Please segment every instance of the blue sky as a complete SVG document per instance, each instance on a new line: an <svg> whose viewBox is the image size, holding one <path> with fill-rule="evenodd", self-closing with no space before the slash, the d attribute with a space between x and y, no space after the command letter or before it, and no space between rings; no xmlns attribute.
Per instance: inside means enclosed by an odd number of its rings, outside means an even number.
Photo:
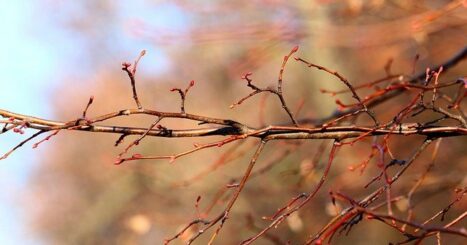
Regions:
<svg viewBox="0 0 467 245"><path fill-rule="evenodd" d="M50 112L45 92L57 82L52 79L49 71L59 60L58 55L49 54L46 46L40 39L33 37L29 34L29 23L33 16L33 7L23 1L1 1L0 20L3 36L0 40L0 67L1 75L0 108L28 114L50 116ZM0 167L0 218L0 243L5 244L41 244L40 240L32 236L26 225L24 214L21 210L21 202L19 193L27 187L27 180L35 161L35 153L28 147L24 147L19 154L14 154L8 159L1 162ZM9 133L1 136L0 147L2 154L22 138L18 135ZM46 24L39 21L34 24L40 26Z"/></svg>
<svg viewBox="0 0 467 245"><path fill-rule="evenodd" d="M92 58L88 52L80 52L89 48L92 44L89 39L78 32L65 28L65 25L56 23L57 19L66 20L67 11L87 11L72 2L68 3L58 2L59 7L48 8L55 1L30 1L0 0L0 21L2 37L0 41L0 108L20 113L43 117L52 117L52 105L49 99L65 75L73 74L80 75L84 73L93 74L93 66L85 67L84 72L81 65L79 72L71 68L81 64L89 64L88 60ZM33 235L27 224L27 215L22 207L21 195L28 186L28 178L37 165L37 160L46 149L46 144L37 150L32 150L29 144L0 162L0 244L4 245L15 244L45 244L39 237ZM110 26L114 28L107 32L111 34L112 41L108 50L121 50L113 56L125 61L129 57L134 57L143 49L148 49L148 54L145 58L152 64L151 69L142 68L140 72L160 72L170 65L161 48L153 45L148 41L133 37L126 32L123 27L125 22L136 18L144 21L156 27L161 26L182 31L185 27L186 20L182 12L172 5L158 6L147 6L146 1L116 1L115 9L118 22ZM27 136L8 133L0 136L0 155L5 152ZM60 12L62 6L64 11Z"/></svg>

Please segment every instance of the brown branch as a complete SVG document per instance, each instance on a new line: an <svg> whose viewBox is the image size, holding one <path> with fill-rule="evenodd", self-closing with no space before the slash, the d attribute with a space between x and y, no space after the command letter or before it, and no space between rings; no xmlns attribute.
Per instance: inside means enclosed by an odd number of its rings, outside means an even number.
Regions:
<svg viewBox="0 0 467 245"><path fill-rule="evenodd" d="M21 124L27 120L29 128L46 131L65 129L71 130L93 132L121 134L122 135L141 135L140 139L135 141L127 149L136 144L142 139L147 136L172 138L185 137L226 136L235 137L227 139L226 143L236 140L252 137L261 138L266 137L270 140L291 139L335 139L340 140L352 138L362 139L360 138L381 135L422 135L432 137L441 137L462 136L467 135L467 128L452 126L426 126L415 124L399 124L396 131L393 126L392 128L379 127L379 128L355 126L310 127L269 126L264 128L258 129L251 128L242 123L227 119L214 118L197 115L182 113L178 113L162 112L144 109L127 109L83 121L79 119L66 122L52 121L10 112L4 110L0 110L0 116L14 119L10 124ZM140 128L102 125L90 125L95 123L122 116L136 115L141 114L156 116L160 118L148 128ZM153 127L163 118L182 118L207 123L223 125L226 127L194 129L187 129L175 130L163 128L154 129ZM124 161L142 159L172 159L180 156L176 155L175 156L135 157L119 159ZM185 153L178 154L182 156L195 151L220 144L224 141L220 141L202 147L198 147Z"/></svg>
<svg viewBox="0 0 467 245"><path fill-rule="evenodd" d="M45 132L47 132L42 130L40 131L39 131L34 134L26 139L22 141L17 145L7 152L2 156L1 155L0 160L6 159L10 154L16 150L21 147L28 142L33 139Z"/></svg>
<svg viewBox="0 0 467 245"><path fill-rule="evenodd" d="M311 200L318 192L321 188L325 181L327 177L329 172L337 150L341 143L334 141L333 145L329 154L328 162L325 168L322 176L320 180L314 188L309 194L303 194L307 197L303 201L292 208L289 207L287 211L282 214L278 216L274 215L275 219L271 223L258 233L254 236L247 239L242 242L242 245L247 245L252 243L264 234L274 227L275 227L292 214L301 208ZM292 199L292 205L296 201ZM280 209L279 212L286 210L284 209Z"/></svg>
<svg viewBox="0 0 467 245"><path fill-rule="evenodd" d="M278 78L277 89L271 88L260 88L253 84L252 83L252 79L249 77L253 74L250 72L245 74L242 78L247 81L247 86L251 88L254 91L242 98L230 106L231 109L238 105L242 104L246 100L258 94L266 92L271 93L276 95L280 101L282 107L286 112L290 118L293 124L298 127L298 123L294 116L292 112L287 105L285 100L283 96L282 87L283 79L283 75L287 62L292 55L298 51L298 46L295 46L289 53L288 55L284 56L283 62L280 69Z"/></svg>
<svg viewBox="0 0 467 245"><path fill-rule="evenodd" d="M467 238L467 233L465 230L461 229L451 229L443 227L428 226L401 219L391 215L388 215L376 213L373 212L363 208L356 207L357 211L363 212L376 218L383 219L395 220L396 221L416 228L419 230L423 230L428 233L436 232L440 232L457 235Z"/></svg>
<svg viewBox="0 0 467 245"><path fill-rule="evenodd" d="M409 221L412 219L413 215L413 210L414 206L412 198L417 189L420 187L428 174L434 166L436 157L438 155L440 143L441 143L442 139L438 139L435 144L435 148L432 154L431 162L430 163L426 168L426 169L418 179L418 180L413 186L410 190L408 194L407 193L408 209L407 220ZM404 231L405 226L401 227Z"/></svg>
<svg viewBox="0 0 467 245"><path fill-rule="evenodd" d="M359 97L354 88L348 80L336 71L333 71L325 67L311 63L301 58L295 58L296 60L304 63L309 67L313 67L326 72L336 77L346 85L351 92L353 96L353 98L357 100L361 108L363 108L363 111L367 113L374 122L376 126L379 124L373 112L369 110L365 104L360 97Z"/></svg>
<svg viewBox="0 0 467 245"><path fill-rule="evenodd" d="M350 145L372 136L372 153L361 165L362 171L373 157L379 153L377 166L381 168L380 174L374 177L371 183L384 177L384 180L377 189L358 201L341 193L331 193L333 204L335 199L347 201L350 206L335 217L314 235L309 237L307 244L326 240L330 242L335 233L348 232L366 216L381 221L411 239L421 241L426 237L443 232L467 237L466 231L449 228L467 216L465 212L443 227L428 226L427 224L440 215L443 219L445 213L465 195L465 190L448 206L421 224L412 221L413 206L410 199L433 165L439 146L438 142L432 157L432 161L419 181L413 186L408 195L409 203L409 212L406 220L401 219L392 214L392 205L400 196L394 197L392 187L433 140L445 137L461 137L467 135L467 121L463 111L459 107L466 94L465 78L452 82L440 82L441 71L445 71L467 56L467 48L440 67L433 68L412 78L397 76L400 80L392 81L397 77L391 75L389 62L386 68L387 77L355 87L339 73L322 66L311 63L300 58L296 60L326 72L337 78L348 88L333 94L350 92L357 103L347 104L336 101L342 111L337 112L329 117L313 121L314 125L298 123L286 103L282 93L283 77L288 60L299 48L295 47L284 57L279 73L276 88L261 88L253 84L249 72L242 77L253 91L232 105L233 107L260 93L273 94L279 99L282 106L292 121L291 126L287 125L263 126L259 128L251 127L244 123L228 119L185 113L185 100L190 88L195 84L192 80L185 90L174 88L181 96L180 112L165 112L147 109L143 109L137 95L135 78L137 66L145 51L143 51L133 65L124 62L121 67L129 75L134 99L138 109L125 109L87 119L87 112L94 99L90 98L80 118L64 122L44 119L1 110L0 116L4 118L0 123L4 124L1 133L12 132L23 134L28 129L39 130L2 156L0 160L4 159L17 149L44 132L53 132L48 136L32 146L34 147L47 140L61 131L80 131L110 133L121 135L115 145L120 144L126 136L133 135L139 136L122 151L116 163L127 161L149 159L168 159L172 162L176 159L212 147L220 147L233 142L243 142L248 138L257 138L261 141L249 162L248 166L241 177L234 178L218 192L205 213L201 214L199 210L200 195L195 204L197 217L171 238L166 239L166 244L178 238L194 225L201 228L188 240L189 245L209 229L215 227L208 244L212 244L221 232L247 182L254 177L264 174L301 145L301 142L295 143L267 161L264 166L254 172L253 169L267 142L272 140L333 139L334 142L320 180L308 193L303 193L293 198L266 219L271 222L262 229L254 226L254 219L249 223L257 233L242 244L250 244L259 238L269 236L268 231L279 225L291 215L306 205L320 190L326 181L338 148L346 145ZM130 157L122 157L146 137L207 137L209 136L223 136L220 140L199 145L177 154L151 156L151 155L134 154ZM388 122L380 124L370 109L375 106L396 96L405 91L416 94L409 103ZM389 147L389 138L395 135L407 136L412 135L423 136L427 139L419 146L408 160L395 159ZM133 116L144 115L153 118L153 123L146 128L106 125L107 120ZM170 129L160 125L161 120L169 118L198 122L198 126L192 128ZM233 149L214 163L209 168L192 179L197 179L242 155ZM203 219L213 208L218 199L231 195L222 212L210 220ZM442 117L419 123L406 122L425 111ZM366 113L374 120L374 126L356 125L357 114ZM376 88L369 96L361 98L356 91L363 87ZM450 97L447 88L460 84L455 97ZM387 205L387 214L374 213L374 209ZM324 150L324 145L318 149L315 159L319 159ZM431 102L424 102L425 93L432 93ZM407 225L416 228L412 234L405 232ZM379 89L378 84L388 81L385 88ZM382 204L372 204L379 199L384 199ZM449 104L445 110L445 103L434 103L443 100ZM391 176L390 167L394 168L395 174ZM199 127L209 123L209 127ZM391 159L386 162L387 154Z"/></svg>
<svg viewBox="0 0 467 245"><path fill-rule="evenodd" d="M443 67L443 71L445 72L457 65L458 63L467 58L467 46L466 46L452 57L443 63L433 67L429 70L437 70L441 67ZM358 110L354 108L348 108L350 109L340 111L336 111L330 115L326 117L318 119L304 119L299 121L300 124L309 123L320 125L328 121L341 116L349 114ZM378 105L390 100L395 97L401 94L405 91L405 88L401 88L390 92L376 97L366 103L367 108L372 108ZM412 84L416 84L425 79L426 75L425 71L419 73L415 76L407 81L405 82Z"/></svg>
<svg viewBox="0 0 467 245"><path fill-rule="evenodd" d="M282 105L282 108L286 111L294 125L298 127L298 123L294 117L293 114L286 104L282 91L283 75L285 68L286 65L289 59L293 54L297 52L299 47L295 46L290 52L288 55L284 56L283 63L282 63L278 78L277 92L277 96L278 96Z"/></svg>
<svg viewBox="0 0 467 245"><path fill-rule="evenodd" d="M129 76L132 88L133 98L134 99L138 109L142 109L142 106L138 98L137 92L136 89L136 84L135 77L137 69L137 66L140 60L146 53L145 49L140 52L140 54L134 63L133 66L130 63L126 62L122 63L122 70L124 70L127 74Z"/></svg>
<svg viewBox="0 0 467 245"><path fill-rule="evenodd" d="M91 96L89 99L89 100L84 110L83 109L82 118L85 119L86 119L86 115L88 110L90 106L93 102L94 100L94 96Z"/></svg>
<svg viewBox="0 0 467 245"><path fill-rule="evenodd" d="M270 139L302 139L351 138L358 137L362 133L373 132L367 136L390 134L399 135L412 135L416 134L421 135L445 137L450 136L461 136L467 134L467 129L463 127L447 126L436 126L424 127L413 123L399 124L396 130L381 128L376 130L372 127L350 126L320 127L304 127L270 126L259 129L250 128L245 124L228 119L214 118L198 115L155 111L144 109L140 110L134 109L126 109L87 120L91 123L93 123L123 116L142 114L167 118L175 118L186 119L206 123L223 125L227 127L177 130L168 130L154 129L147 132L147 136L168 137L192 137L236 135L245 135L255 137L262 137L265 135L270 135ZM19 124L25 120L29 122L29 128L41 130L46 130L67 129L81 131L134 135L141 135L146 133L147 129L143 128L100 125L91 125L87 124L75 126L76 120L64 122L43 119L19 114L0 109L0 116L9 118L11 117L18 121L12 123Z"/></svg>
<svg viewBox="0 0 467 245"><path fill-rule="evenodd" d="M267 141L265 140L261 140L261 142L258 147L253 156L243 176L237 189L233 195L224 211L218 228L210 239L209 244L212 244L222 228L224 224L229 217L230 212L233 206L237 200L246 183L247 182L249 177L258 158L263 150L265 145Z"/></svg>
<svg viewBox="0 0 467 245"><path fill-rule="evenodd" d="M184 114L185 114L185 104L186 96L191 87L193 87L195 83L193 79L189 84L185 90L183 90L179 88L172 88L170 91L172 92L177 91L179 94L181 98L181 113Z"/></svg>
<svg viewBox="0 0 467 245"><path fill-rule="evenodd" d="M353 217L359 213L353 206L342 211L336 216L332 219L316 233L314 235L310 235L308 239L304 244L311 244L316 241L323 241L330 236L340 227L346 222ZM380 197L392 183L396 182L418 157L426 148L432 141L431 139L427 139L417 149L410 159L405 163L404 167L400 170L390 179L389 184L386 184L365 197L358 202L358 206L361 207L366 208Z"/></svg>
<svg viewBox="0 0 467 245"><path fill-rule="evenodd" d="M191 238L188 242L189 245L208 230L220 222L219 226L214 233L211 238L209 244L213 242L222 228L224 224L228 218L231 210L233 206L238 198L246 183L258 158L263 150L266 144L266 140L262 140L255 152L244 174L240 183L236 188L236 190L233 195L226 207L222 213L212 220L201 230Z"/></svg>
<svg viewBox="0 0 467 245"><path fill-rule="evenodd" d="M166 245L168 244L179 237L187 230L191 227L197 224L205 224L205 225L210 223L212 221L209 221L201 219L198 219L194 220L188 224L179 232L172 237L167 239L165 239L164 244Z"/></svg>

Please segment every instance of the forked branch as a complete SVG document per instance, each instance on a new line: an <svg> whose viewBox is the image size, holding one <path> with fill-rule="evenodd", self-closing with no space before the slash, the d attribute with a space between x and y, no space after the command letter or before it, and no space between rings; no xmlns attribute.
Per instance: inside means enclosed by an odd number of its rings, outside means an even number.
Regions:
<svg viewBox="0 0 467 245"><path fill-rule="evenodd" d="M312 140L332 139L333 143L319 180L310 190L291 197L272 214L265 214L268 224L261 228L254 225L254 217L248 222L256 233L242 243L250 244L262 237L273 237L276 242L281 240L268 233L311 201L323 187L330 174L338 149L371 138L371 154L359 166L362 175L371 159L377 159L378 174L368 180L367 185L377 185L374 191L366 193L367 189L363 188L361 198L357 199L340 192L331 192L332 203L341 202L349 205L306 241L307 244L331 241L334 236L344 231L348 233L365 218L380 221L407 237L406 242L414 241L421 242L427 237L444 233L467 237L464 230L453 227L467 216L465 212L443 226L429 226L432 220L447 213L466 193L465 189L453 202L424 222L414 221L411 199L423 184L423 180L432 167L439 148L439 139L447 137L462 137L467 135L467 120L461 104L466 95L467 86L465 74L455 81L442 81L445 72L467 57L467 47L445 63L412 77L408 75L392 75L390 64L385 67L386 77L356 87L338 72L309 62L301 58L294 58L308 66L322 70L338 78L348 89L337 91L322 91L334 96L350 92L357 103L347 105L337 100L338 110L327 118L297 120L287 105L283 95L284 73L288 61L299 49L295 46L284 58L280 68L276 87L260 88L254 84L250 72L241 77L253 91L233 104L232 108L261 93L272 94L279 99L282 107L290 119L291 124L278 124L256 128L235 120L187 113L185 107L186 97L194 82L190 82L186 89L173 88L181 97L180 112L167 112L143 107L138 98L135 77L138 64L145 51L141 52L134 64L122 63L122 69L129 75L133 97L138 109L123 109L103 115L89 116L88 110L95 98L91 96L82 113L75 119L63 122L25 115L0 109L2 129L0 134L9 133L24 134L26 130L34 133L0 157L1 161L38 136L48 132L48 136L33 144L34 149L60 132L73 131L83 131L95 133L109 133L119 135L114 146L120 146L125 138L134 135L138 136L126 146L117 157L116 164L133 161L163 159L173 162L177 159L205 149L244 142L247 138L254 138L260 141L244 172L221 187L215 200L226 194L231 195L221 212L208 219L201 217L199 210L200 196L195 203L197 216L177 233L165 240L167 244L180 237L189 229L199 228L189 240L189 245L202 235L211 232L208 244L213 244L220 235L228 219L232 218L235 205L250 179L265 174L281 160L299 148L303 139ZM432 158L421 179L413 185L406 197L410 205L406 218L397 217L392 211L392 205L403 197L394 195L394 187L405 173L435 139L437 143ZM221 136L215 141L196 145L181 152L162 155L149 155L131 152L147 137L164 137L169 138L204 137ZM425 139L409 159L396 159L389 144L391 138L397 136L421 136ZM410 94L410 102L393 115L393 120L379 122L372 108L403 93ZM275 159L270 160L266 165L253 173L253 169L269 141L293 140L293 146L285 150ZM113 125L107 121L124 117L133 117L137 115L146 115L154 120L148 127L119 126ZM185 128L169 128L160 124L165 119L189 120L197 123L197 127ZM207 171L214 171L221 165L245 153L237 153L234 145L224 157L210 165ZM424 112L436 115L433 119L421 122L413 121L414 117ZM372 120L369 124L356 124L356 118L362 113L367 113ZM356 92L365 86L376 90L363 97ZM314 157L316 165L325 150L323 142ZM205 170L191 179L188 184L206 175ZM216 206L215 201L207 208L206 215ZM387 214L375 210L387 206ZM406 231L409 226L413 228L411 232ZM379 89L383 83L388 85ZM374 203L382 198L380 203Z"/></svg>

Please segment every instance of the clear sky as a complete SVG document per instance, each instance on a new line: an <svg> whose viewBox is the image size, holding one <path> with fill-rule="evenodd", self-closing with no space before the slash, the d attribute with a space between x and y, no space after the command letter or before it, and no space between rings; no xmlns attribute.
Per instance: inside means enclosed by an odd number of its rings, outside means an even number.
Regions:
<svg viewBox="0 0 467 245"><path fill-rule="evenodd" d="M64 5L62 1L30 1L0 0L0 24L1 28L0 47L0 108L20 113L44 117L53 117L50 98L64 75L73 72L69 67L75 67L90 58L86 52L78 52L87 48L86 42L77 34L65 29L63 25L55 24L53 16L60 14L60 6L50 9L51 4L61 4L68 8L73 8L74 3ZM37 160L45 150L41 144L42 149L32 150L29 144L0 163L0 244L4 245L15 244L45 244L39 237L35 236L28 227L27 216L22 207L24 200L20 196L28 186L28 178L33 170L37 165ZM174 29L183 29L185 21L182 13L176 7L169 5L155 8L146 5L144 0L138 1L116 1L117 20L122 26L133 18L141 19L156 26L161 25ZM147 61L153 64L151 72L160 70L169 65L167 59L161 49L144 40L138 39L130 35L116 23L113 35L113 40L111 50L121 50L121 60L136 56L141 49L148 49ZM10 133L0 136L0 154L4 153L27 136ZM87 71L79 70L80 73L87 72L92 73L92 68L88 67Z"/></svg>

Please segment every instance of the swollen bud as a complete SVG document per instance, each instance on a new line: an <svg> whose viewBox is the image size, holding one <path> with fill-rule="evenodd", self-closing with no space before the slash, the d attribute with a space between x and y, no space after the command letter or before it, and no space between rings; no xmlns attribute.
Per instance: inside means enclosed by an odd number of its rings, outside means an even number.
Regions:
<svg viewBox="0 0 467 245"><path fill-rule="evenodd" d="M123 62L122 65L122 70L128 70L129 68L130 66L131 68L131 63L127 62Z"/></svg>
<svg viewBox="0 0 467 245"><path fill-rule="evenodd" d="M114 165L119 165L124 162L124 160L119 158L120 159L117 159L114 161Z"/></svg>
<svg viewBox="0 0 467 245"><path fill-rule="evenodd" d="M298 45L294 47L291 51L291 53L294 53L298 51L299 47Z"/></svg>
<svg viewBox="0 0 467 245"><path fill-rule="evenodd" d="M25 133L21 130L22 129L17 128L13 128L13 132L21 134Z"/></svg>
<svg viewBox="0 0 467 245"><path fill-rule="evenodd" d="M140 154L135 154L131 156L133 157L131 158L138 159L142 158L142 155Z"/></svg>

